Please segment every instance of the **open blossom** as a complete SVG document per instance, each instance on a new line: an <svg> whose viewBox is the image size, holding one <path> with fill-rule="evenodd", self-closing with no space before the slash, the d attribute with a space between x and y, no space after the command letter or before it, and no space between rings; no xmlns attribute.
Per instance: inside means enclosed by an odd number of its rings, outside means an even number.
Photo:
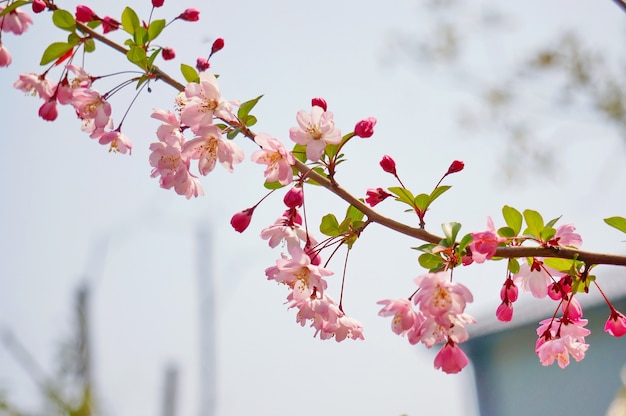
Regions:
<svg viewBox="0 0 626 416"><path fill-rule="evenodd" d="M521 265L518 273L514 275L514 282L526 292L531 292L534 297L539 298L543 298L547 296L548 292L548 288L551 283L551 272L556 272L543 264L543 262L537 259L533 259L533 262L530 266L526 261Z"/></svg>
<svg viewBox="0 0 626 416"><path fill-rule="evenodd" d="M393 332L399 335L403 335L420 323L421 316L419 315L413 310L411 300L401 298L399 299L386 299L376 302L384 307L378 313L379 316L393 316L392 322L391 324Z"/></svg>
<svg viewBox="0 0 626 416"><path fill-rule="evenodd" d="M97 91L92 89L82 88L75 91L71 101L72 106L75 108L77 115L80 119L93 119L95 128L97 129L106 126L110 119L111 113L111 104Z"/></svg>
<svg viewBox="0 0 626 416"><path fill-rule="evenodd" d="M292 167L295 163L294 156L284 146L279 140L264 133L258 133L255 138L255 142L263 148L254 152L251 156L252 161L261 164L266 164L267 167L264 173L267 182L271 183L277 181L283 185L287 185L292 181L293 175Z"/></svg>
<svg viewBox="0 0 626 416"><path fill-rule="evenodd" d="M435 358L434 365L436 369L440 369L446 373L450 374L454 374L459 372L468 365L469 361L468 357L456 343L449 341L442 348Z"/></svg>
<svg viewBox="0 0 626 416"><path fill-rule="evenodd" d="M377 188L371 188L367 190L366 195L366 200L365 198L366 203L372 207L376 206L379 203L383 201L387 198L393 195L385 191L381 187Z"/></svg>
<svg viewBox="0 0 626 416"><path fill-rule="evenodd" d="M236 104L224 100L221 96L217 79L214 75L208 72L201 72L199 83L192 82L187 84L185 88L184 95L185 100L181 104L181 119L182 123L190 127L193 132L197 134L201 127L213 124L213 118L221 118L227 120L231 120L235 118L232 112L232 105Z"/></svg>
<svg viewBox="0 0 626 416"><path fill-rule="evenodd" d="M17 81L12 86L17 89L33 95L36 93L39 97L45 100L49 99L52 95L53 91L53 87L48 78L44 76L33 73L28 73L24 74L20 74Z"/></svg>
<svg viewBox="0 0 626 416"><path fill-rule="evenodd" d="M542 365L547 366L552 365L556 359L560 368L566 368L569 364L569 356L572 355L577 362L583 359L589 346L588 344L581 343L575 340L570 335L558 338L549 340L540 345L537 349L536 352Z"/></svg>
<svg viewBox="0 0 626 416"><path fill-rule="evenodd" d="M16 8L0 18L0 27L2 31L7 32L11 32L16 35L20 35L28 29L29 25L33 23L32 19L29 14L25 12L20 8ZM5 11L5 6L0 6L0 12Z"/></svg>
<svg viewBox="0 0 626 416"><path fill-rule="evenodd" d="M463 314L467 302L473 302L473 297L468 288L459 283L450 281L450 271L442 271L444 272L430 273L419 276L413 280L420 288L419 292L414 296L413 301L427 317L433 317L440 325L450 325L453 316Z"/></svg>
<svg viewBox="0 0 626 416"><path fill-rule="evenodd" d="M307 299L316 294L323 295L328 283L324 278L333 274L331 270L312 264L308 255L301 249L299 255L291 259L285 258L277 260L275 267L267 268L266 273L267 277L280 283L284 284L293 289L293 300Z"/></svg>
<svg viewBox="0 0 626 416"><path fill-rule="evenodd" d="M469 246L472 256L472 260L478 263L482 263L490 259L494 256L499 243L505 242L506 239L498 236L495 229L492 219L488 216L487 223L488 229L485 231L471 234L473 240L472 241Z"/></svg>
<svg viewBox="0 0 626 416"><path fill-rule="evenodd" d="M180 121L176 115L176 114L168 110L167 111L156 108L154 108L151 117L158 120L162 121L162 123L157 129L156 134L159 140L171 145L184 143L186 139L184 137L181 130Z"/></svg>
<svg viewBox="0 0 626 416"><path fill-rule="evenodd" d="M318 161L324 153L327 144L339 144L342 138L340 130L335 127L332 112L326 111L321 107L313 105L311 113L307 113L304 109L298 112L296 118L298 126L290 128L290 138L295 142L306 147L306 156L311 161Z"/></svg>
<svg viewBox="0 0 626 416"><path fill-rule="evenodd" d="M305 243L308 241L313 245L317 244L314 238L298 223L290 221L288 217L284 215L273 224L261 231L261 238L268 241L269 246L273 248L282 243L286 243L288 252L294 257L297 257L301 252L301 242Z"/></svg>
<svg viewBox="0 0 626 416"><path fill-rule="evenodd" d="M160 184L162 188L169 189L174 188L179 195L183 195L188 199L204 194L202 187L197 178L189 172L189 159L184 157L181 153L181 143L168 143L161 141L150 145L151 154L149 160L154 169L152 170L151 177L156 177L160 176Z"/></svg>
<svg viewBox="0 0 626 416"><path fill-rule="evenodd" d="M7 67L11 64L12 60L11 54L10 53L6 47L0 41L0 67Z"/></svg>
<svg viewBox="0 0 626 416"><path fill-rule="evenodd" d="M580 235L574 232L576 227L571 224L564 224L557 229L555 235L552 240L547 243L550 245L556 245L564 247L567 246L580 247L582 244L582 239Z"/></svg>
<svg viewBox="0 0 626 416"><path fill-rule="evenodd" d="M122 154L131 153L132 144L129 138L118 130L115 130L104 133L99 139L99 143L103 145L110 144L109 152L122 153Z"/></svg>
<svg viewBox="0 0 626 416"><path fill-rule="evenodd" d="M209 125L201 128L198 132L198 137L188 141L182 146L182 155L191 159L199 159L198 166L200 174L206 175L214 169L217 161L232 173L233 165L241 162L244 158L243 151L236 146L232 141L226 141L221 138L221 131L216 125Z"/></svg>

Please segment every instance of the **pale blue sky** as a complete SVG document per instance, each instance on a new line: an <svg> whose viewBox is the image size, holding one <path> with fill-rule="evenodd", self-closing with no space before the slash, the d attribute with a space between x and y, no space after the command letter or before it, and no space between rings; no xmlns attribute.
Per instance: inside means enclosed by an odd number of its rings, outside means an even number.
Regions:
<svg viewBox="0 0 626 416"><path fill-rule="evenodd" d="M255 236L281 212L279 197L259 208L247 233L239 236L227 224L232 214L255 203L262 195L262 168L249 162L253 146L242 142L247 158L232 176L220 168L202 180L207 196L191 201L158 187L158 182L149 177L148 148L158 124L148 117L152 107L171 108L175 93L170 87L155 82L152 94L140 97L123 129L134 142L133 156L115 155L85 136L69 108L62 108L58 122L48 124L36 117L39 101L10 88L19 73L37 70L44 37L57 41L63 34L49 31L44 19L36 19L36 25L20 40L4 34L3 41L13 54L13 66L0 70L0 118L5 144L0 156L2 210L0 221L0 329L10 328L48 370L53 368L58 347L71 331L73 291L86 274L93 286L93 331L96 386L104 414L123 416L159 414L163 366L172 361L181 367L180 416L198 415L199 391L198 377L199 347L194 237L197 227L207 227L213 239L213 265L218 293L218 415L363 415L438 414L475 415L470 368L459 376L448 376L432 369L433 354L391 333L389 320L377 317L379 299L410 295L414 277L422 272L411 249L417 242L371 226L351 255L344 303L348 313L364 324L366 341L338 343L313 339L311 329L297 326L293 311L285 310L285 289L267 282L263 272L280 255ZM312 96L325 96L342 131L350 130L356 121L371 115L378 119L375 136L348 147L349 167L337 179L359 196L369 187L394 185L376 165L383 153L394 156L406 185L418 191L429 191L454 158L466 161L466 170L446 181L455 187L434 204L427 223L437 233L441 222L460 221L466 231L483 229L489 214L497 222L502 204L539 210L550 218L563 214L565 222L575 222L589 250L622 251L619 234L603 226L600 218L624 214L623 140L595 115L552 118L541 90L527 92L524 111L542 122L536 143L548 142L560 149L558 166L551 178L528 173L523 185L500 182L504 133L488 129L467 135L458 128L454 116L461 105L479 109L473 95L477 82L442 66L389 65L388 39L394 31L424 32L429 22L416 1L401 0L388 7L373 1L314 2L250 1L212 3L166 1L162 14L173 15L191 5L202 10L200 23L176 22L162 40L176 49L178 62L162 66L178 77L177 64L206 54L214 37L224 37L227 45L213 60L225 98L245 100L265 94L255 113L260 121L256 129L286 140L297 111L308 107ZM481 36L478 15L490 2L481 0L462 22L467 28L470 56L483 71L483 82L517 64L520 54L565 28L577 29L589 41L621 55L626 17L610 2L553 0L517 3L506 7L514 18L502 37ZM461 269L455 276L474 291L476 301L467 311L479 317L493 315L504 271L497 264ZM0 347L0 388L21 404L36 409L35 388L4 347ZM312 218L345 211L345 205L315 190L307 208ZM87 59L87 70L100 75L119 69L108 52ZM96 6L99 14L120 15L124 2ZM127 108L124 93L112 99L116 122ZM380 211L410 221L399 206L387 203ZM133 1L140 16L147 16L149 1ZM338 299L339 277L329 282L331 295ZM330 264L340 277L342 262ZM58 3L71 10L77 1ZM98 249L108 240L106 253Z"/></svg>

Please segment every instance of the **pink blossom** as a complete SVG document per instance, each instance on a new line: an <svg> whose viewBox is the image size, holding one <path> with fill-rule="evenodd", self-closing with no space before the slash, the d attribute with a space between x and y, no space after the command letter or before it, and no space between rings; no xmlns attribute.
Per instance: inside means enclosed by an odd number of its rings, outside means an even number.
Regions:
<svg viewBox="0 0 626 416"><path fill-rule="evenodd" d="M492 219L488 216L487 223L488 230L481 232L471 234L473 239L469 246L471 253L472 259L478 263L482 263L492 258L495 254L498 245L506 241L506 239L497 235Z"/></svg>
<svg viewBox="0 0 626 416"><path fill-rule="evenodd" d="M564 368L568 366L569 362L569 355L571 354L577 362L583 359L589 346L588 344L582 343L568 335L563 337L547 340L537 347L536 352L542 365L545 366L552 365L556 359L560 368Z"/></svg>
<svg viewBox="0 0 626 416"><path fill-rule="evenodd" d="M39 97L45 100L49 99L52 95L53 88L49 80L45 76L32 73L20 74L17 81L12 86L17 89L33 95L36 93Z"/></svg>
<svg viewBox="0 0 626 416"><path fill-rule="evenodd" d="M189 160L181 155L181 146L179 143L169 144L163 141L150 144L150 163L153 169L150 177L155 177L160 176L160 186L166 189L174 188L179 195L183 195L188 199L204 194L202 187L197 178L189 172Z"/></svg>
<svg viewBox="0 0 626 416"><path fill-rule="evenodd" d="M604 331L615 337L620 337L626 334L626 317L621 313L614 309L613 308L610 315L605 324Z"/></svg>
<svg viewBox="0 0 626 416"><path fill-rule="evenodd" d="M196 61L196 68L199 72L203 72L210 68L210 64L207 58L203 57L198 57Z"/></svg>
<svg viewBox="0 0 626 416"><path fill-rule="evenodd" d="M459 283L450 281L450 271L445 271L441 272L424 274L414 279L414 281L420 288L419 292L414 296L413 301L427 317L432 317L441 325L450 325L452 317L463 313L467 302L473 302L473 297L470 291L463 285Z"/></svg>
<svg viewBox="0 0 626 416"><path fill-rule="evenodd" d="M373 207L387 198L393 196L393 195L385 191L381 187L377 188L371 188L367 190L366 195L366 200L365 198L366 203Z"/></svg>
<svg viewBox="0 0 626 416"><path fill-rule="evenodd" d="M396 164L394 160L388 155L384 155L380 162L379 163L382 169L386 172L395 175L397 174L396 169Z"/></svg>
<svg viewBox="0 0 626 416"><path fill-rule="evenodd" d="M503 301L507 300L511 302L515 302L518 297L518 289L513 280L509 278L507 278L504 283L502 287L500 292L500 296Z"/></svg>
<svg viewBox="0 0 626 416"><path fill-rule="evenodd" d="M513 314L513 306L511 302L507 301L503 301L498 307L496 311L496 316L499 321L503 322L507 322L511 321Z"/></svg>
<svg viewBox="0 0 626 416"><path fill-rule="evenodd" d="M327 104L326 100L322 98L317 97L312 99L311 104L313 106L317 106L322 108L325 113L327 110Z"/></svg>
<svg viewBox="0 0 626 416"><path fill-rule="evenodd" d="M268 277L293 289L293 300L297 300L309 298L316 293L322 296L327 286L327 283L324 278L333 274L333 272L325 268L311 264L310 257L300 250L299 255L291 259L279 259L276 263L276 269L270 268L270 273L266 273Z"/></svg>
<svg viewBox="0 0 626 416"><path fill-rule="evenodd" d="M576 227L571 224L564 224L557 229L555 235L552 240L549 241L548 244L554 246L558 245L564 247L566 246L579 247L582 245L582 239L580 235L574 232Z"/></svg>
<svg viewBox="0 0 626 416"><path fill-rule="evenodd" d="M299 126L290 128L290 138L295 142L306 147L306 155L309 160L314 162L319 160L323 154L327 144L339 144L342 139L341 134L339 129L335 128L332 112L324 111L322 107L317 106L313 106L310 114L303 110L299 111L296 118Z"/></svg>
<svg viewBox="0 0 626 416"><path fill-rule="evenodd" d="M174 112L154 108L151 117L163 122L157 129L156 133L159 140L171 145L180 144L185 142L185 139L182 133L180 125L180 121Z"/></svg>
<svg viewBox="0 0 626 416"><path fill-rule="evenodd" d="M99 20L98 16L95 13L92 9L87 6L83 5L78 5L76 8L75 17L78 22L85 23L91 22L93 20Z"/></svg>
<svg viewBox="0 0 626 416"><path fill-rule="evenodd" d="M32 19L29 14L25 12L20 8L16 8L0 18L0 27L2 31L7 32L11 32L16 35L20 35L28 29L29 25L33 23ZM4 6L0 6L0 12L4 11L6 7Z"/></svg>
<svg viewBox="0 0 626 416"><path fill-rule="evenodd" d="M287 185L292 181L293 175L292 167L295 163L294 156L284 146L279 140L264 133L260 133L255 136L255 142L263 148L254 152L251 156L251 161L261 164L266 164L267 167L264 173L267 182L271 183L277 181L283 185Z"/></svg>
<svg viewBox="0 0 626 416"><path fill-rule="evenodd" d="M43 119L47 121L55 121L58 115L57 104L56 100L51 98L46 101L40 108L38 112L39 116Z"/></svg>
<svg viewBox="0 0 626 416"><path fill-rule="evenodd" d="M10 53L6 47L0 41L0 67L8 67L12 62L12 58Z"/></svg>
<svg viewBox="0 0 626 416"><path fill-rule="evenodd" d="M337 326L334 330L334 336L336 342L340 342L346 339L362 340L364 339L363 332L363 328L362 324L355 319L346 315L342 313L337 320Z"/></svg>
<svg viewBox="0 0 626 416"><path fill-rule="evenodd" d="M230 222L231 226L238 232L241 233L247 229L251 221L254 211L255 207L252 207L239 212L233 215Z"/></svg>
<svg viewBox="0 0 626 416"><path fill-rule="evenodd" d="M99 143L103 145L110 144L109 152L120 153L122 154L131 153L132 144L129 138L118 130L115 130L104 133L99 139Z"/></svg>
<svg viewBox="0 0 626 416"><path fill-rule="evenodd" d="M304 195L302 187L298 186L294 186L284 195L283 201L287 207L292 208L296 208L302 206L304 202Z"/></svg>
<svg viewBox="0 0 626 416"><path fill-rule="evenodd" d="M377 121L374 117L368 117L368 118L360 121L355 125L354 132L355 135L361 138L367 138L371 137L374 133L374 127Z"/></svg>
<svg viewBox="0 0 626 416"><path fill-rule="evenodd" d="M221 131L216 125L207 125L198 130L198 137L188 141L182 146L182 155L188 159L198 159L198 169L201 175L206 175L214 169L217 161L231 173L233 170L233 165L241 162L244 158L243 151L236 146L232 141L226 141L221 138Z"/></svg>
<svg viewBox="0 0 626 416"><path fill-rule="evenodd" d="M300 243L309 241L314 245L316 244L315 240L311 235L307 234L306 229L299 224L292 221L286 216L282 216L275 223L261 231L261 238L268 241L269 246L273 248L284 242L287 246L287 250L293 257L297 257L302 251Z"/></svg>
<svg viewBox="0 0 626 416"><path fill-rule="evenodd" d="M467 366L469 362L468 358L461 348L460 348L453 342L449 340L435 357L434 364L435 369L441 369L444 373L453 374L460 372L463 368Z"/></svg>
<svg viewBox="0 0 626 416"><path fill-rule="evenodd" d="M71 104L75 109L78 117L83 120L89 119L93 119L95 129L101 128L105 126L109 123L111 112L111 105L106 100L98 91L86 88L81 88L76 90L72 97Z"/></svg>
<svg viewBox="0 0 626 416"><path fill-rule="evenodd" d="M514 282L518 285L526 292L530 291L535 298L543 298L547 296L548 292L548 287L551 283L551 275L548 271L557 272L546 267L541 260L533 259L532 266L525 262L521 265L518 273L514 275Z"/></svg>
<svg viewBox="0 0 626 416"><path fill-rule="evenodd" d="M469 336L466 326L468 324L474 324L476 321L471 315L464 313L456 315L450 315L448 323L442 325L434 316L427 316L418 310L418 323L407 333L409 343L414 344L421 342L429 349L436 344L451 340L457 343L466 342Z"/></svg>
<svg viewBox="0 0 626 416"><path fill-rule="evenodd" d="M421 323L417 313L413 310L411 301L407 299L402 298L398 299L386 299L376 302L384 307L378 313L379 316L393 316L391 326L393 332L399 335L404 335L417 324Z"/></svg>
<svg viewBox="0 0 626 416"><path fill-rule="evenodd" d="M225 101L221 96L217 79L214 75L208 72L201 72L199 83L192 82L187 84L184 93L185 101L181 111L181 122L190 127L193 132L197 134L202 127L213 124L213 119L216 118L231 120L235 118L232 112L232 103Z"/></svg>
<svg viewBox="0 0 626 416"><path fill-rule="evenodd" d="M34 0L32 4L32 9L34 13L39 13L43 12L46 8L47 7L46 3L42 0Z"/></svg>
<svg viewBox="0 0 626 416"><path fill-rule="evenodd" d="M213 43L211 49L210 56L211 56L217 52L224 48L225 43L223 38L217 38Z"/></svg>
<svg viewBox="0 0 626 416"><path fill-rule="evenodd" d="M198 21L199 17L200 11L194 8L189 8L184 11L184 12L180 14L177 18L187 21Z"/></svg>

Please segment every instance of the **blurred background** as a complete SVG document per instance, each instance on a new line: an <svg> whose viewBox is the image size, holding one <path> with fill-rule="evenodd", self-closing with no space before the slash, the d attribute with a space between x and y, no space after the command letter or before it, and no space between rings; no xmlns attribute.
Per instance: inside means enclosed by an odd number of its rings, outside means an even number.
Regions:
<svg viewBox="0 0 626 416"><path fill-rule="evenodd" d="M424 272L417 262L417 242L379 227L369 227L350 254L344 298L345 311L363 323L366 341L339 343L314 339L312 330L296 325L294 311L285 308L286 289L267 282L263 271L281 254L256 236L282 213L281 193L259 207L249 229L241 236L228 225L232 214L256 203L264 194L262 168L247 161L230 174L220 167L202 180L206 196L189 201L151 180L148 156L158 123L149 117L153 107L173 109L175 90L159 81L133 105L122 130L134 143L132 156L111 153L84 134L70 108L61 108L58 120L50 124L37 117L40 101L10 87L21 72L42 72L37 62L48 43L64 40L65 34L53 29L47 16L35 16L35 25L19 38L3 33L2 42L13 54L13 65L0 71L0 122L4 146L0 156L0 335L0 398L6 414L89 414L60 412L58 402L65 400L79 407L86 383L99 415L144 415L357 415L479 414L473 369L469 367L459 375L446 375L433 369L434 352L392 334L389 319L377 317L379 299L411 295L414 277ZM623 46L626 14L612 1L560 0L517 2L446 0L400 0L388 5L368 0L306 3L283 1L189 2L166 1L153 18L172 18L189 6L200 9L200 22L174 22L157 41L176 50L176 60L159 65L179 79L179 62L193 65L198 56L207 56L214 38L223 37L227 46L211 59L225 98L244 101L265 94L253 113L260 119L254 131L270 133L286 142L298 109L309 109L311 97L325 97L342 133L350 131L359 120L372 115L378 119L374 137L352 142L336 179L354 194L365 197L366 188L396 185L377 165L384 153L394 157L403 182L415 192L429 192L454 159L465 161L465 171L445 179L453 188L433 204L426 227L437 234L443 222L460 221L464 232L483 230L490 215L499 227L502 205L539 210L547 219L563 215L562 223L574 222L587 250L624 253L623 236L603 223L602 218L624 214L625 203ZM457 269L454 276L473 291L476 300L467 310L481 322L493 320L505 271L503 263ZM97 53L85 57L85 67L93 76L134 69L120 56L98 44ZM307 213L312 224L328 212L343 216L346 206L320 189L307 190ZM606 410L619 387L619 370L626 360L623 353L595 353L593 343L587 355L613 363L614 373L606 375ZM132 86L111 97L114 120L119 123L134 93ZM111 2L89 5L100 15L119 17L126 3ZM339 257L330 264L336 275L329 280L329 294L338 299L343 260ZM386 202L379 211L402 221L417 223L396 204ZM97 82L95 88L104 93L133 75L121 74ZM624 279L621 269L597 268L599 282ZM129 3L146 20L152 4L148 0ZM519 347L532 354L535 341L531 331ZM73 11L78 2L58 1L58 6ZM256 149L242 140L247 158ZM537 383L529 374L522 385ZM609 339L618 348L624 340ZM111 36L123 43L122 32Z"/></svg>

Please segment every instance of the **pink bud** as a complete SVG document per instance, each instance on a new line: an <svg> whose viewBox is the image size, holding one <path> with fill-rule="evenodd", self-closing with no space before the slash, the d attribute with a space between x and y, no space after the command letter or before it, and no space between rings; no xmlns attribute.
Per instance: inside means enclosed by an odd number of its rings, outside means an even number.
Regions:
<svg viewBox="0 0 626 416"><path fill-rule="evenodd" d="M152 3L153 7L157 8L163 6L164 2L164 0L152 0Z"/></svg>
<svg viewBox="0 0 626 416"><path fill-rule="evenodd" d="M167 47L162 49L161 53L164 60L171 60L175 58L175 53L174 49L170 47Z"/></svg>
<svg viewBox="0 0 626 416"><path fill-rule="evenodd" d="M203 72L210 68L210 64L207 58L202 57L198 57L196 63L196 69L201 72Z"/></svg>
<svg viewBox="0 0 626 416"><path fill-rule="evenodd" d="M211 50L210 55L212 55L217 52L223 49L225 43L223 38L218 38L213 42Z"/></svg>
<svg viewBox="0 0 626 416"><path fill-rule="evenodd" d="M93 20L98 20L97 16L93 10L87 6L83 5L77 5L76 10L75 17L78 22L87 23Z"/></svg>
<svg viewBox="0 0 626 416"><path fill-rule="evenodd" d="M39 13L43 12L46 8L47 7L45 2L42 0L34 0L32 4L32 9L34 13Z"/></svg>
<svg viewBox="0 0 626 416"><path fill-rule="evenodd" d="M385 154L379 164L385 172L390 173L394 175L396 175L396 166L395 162L390 156L386 155Z"/></svg>
<svg viewBox="0 0 626 416"><path fill-rule="evenodd" d="M41 118L47 121L54 121L58 115L56 99L50 99L43 104L40 108L38 113Z"/></svg>
<svg viewBox="0 0 626 416"><path fill-rule="evenodd" d="M302 187L293 187L285 194L284 201L285 205L290 208L294 208L302 206L304 197Z"/></svg>
<svg viewBox="0 0 626 416"><path fill-rule="evenodd" d="M179 18L186 21L198 21L199 19L199 15L200 11L198 9L192 8L188 8L182 13L177 17Z"/></svg>
<svg viewBox="0 0 626 416"><path fill-rule="evenodd" d="M499 321L504 322L510 322L512 318L513 314L513 307L511 303L505 301L500 304L496 311L496 316Z"/></svg>
<svg viewBox="0 0 626 416"><path fill-rule="evenodd" d="M105 16L102 20L103 33L108 33L115 30L119 29L120 25L120 22L119 22L113 18L108 16Z"/></svg>
<svg viewBox="0 0 626 416"><path fill-rule="evenodd" d="M0 67L7 67L11 64L12 60L12 59L11 55L6 47L0 42Z"/></svg>
<svg viewBox="0 0 626 416"><path fill-rule="evenodd" d="M316 106L321 107L326 113L327 109L327 101L326 103L325 99L321 98L317 97L319 98L313 98L311 104L313 105L311 106Z"/></svg>
<svg viewBox="0 0 626 416"><path fill-rule="evenodd" d="M230 222L232 227L238 232L241 233L247 229L251 221L254 210L254 206L253 208L249 208L237 213L233 215Z"/></svg>
<svg viewBox="0 0 626 416"><path fill-rule="evenodd" d="M464 162L458 160L454 160L456 161L453 161L448 170L446 174L447 175L458 172L464 169Z"/></svg>
<svg viewBox="0 0 626 416"><path fill-rule="evenodd" d="M360 121L355 125L354 132L356 136L363 138L367 138L371 137L374 133L374 127L377 121L374 117L368 117L368 118Z"/></svg>
<svg viewBox="0 0 626 416"><path fill-rule="evenodd" d="M393 195L388 193L381 188L369 188L366 193L366 203L373 207L384 200Z"/></svg>
<svg viewBox="0 0 626 416"><path fill-rule="evenodd" d="M607 320L605 326L604 330L611 335L616 337L620 337L626 334L626 317L621 313L616 310L612 310L611 314Z"/></svg>

